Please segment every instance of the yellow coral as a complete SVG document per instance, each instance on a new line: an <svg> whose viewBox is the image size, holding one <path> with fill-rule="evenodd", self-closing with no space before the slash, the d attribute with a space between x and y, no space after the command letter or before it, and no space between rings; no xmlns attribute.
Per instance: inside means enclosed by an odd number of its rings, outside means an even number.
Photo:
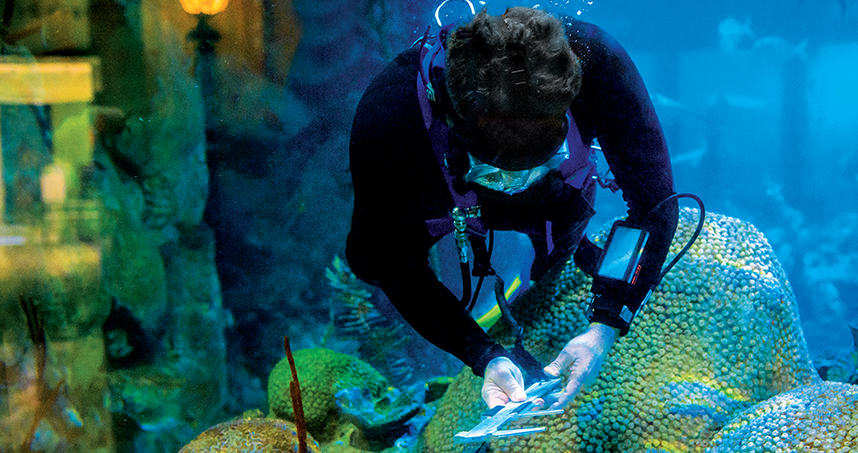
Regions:
<svg viewBox="0 0 858 453"><path fill-rule="evenodd" d="M235 420L219 424L207 430L181 449L178 453L277 453L298 451L298 437L294 424L282 420L259 418ZM322 453L319 445L314 439L307 438L308 453Z"/></svg>
<svg viewBox="0 0 858 453"><path fill-rule="evenodd" d="M493 452L525 452L643 451L702 452L721 429L739 412L777 394L820 380L812 367L799 323L794 295L782 270L764 236L749 223L709 213L704 230L692 248L658 286L626 337L618 340L604 364L598 380L571 403L563 415L541 420L547 428L543 433L493 441ZM512 310L525 329L525 347L544 363L550 363L566 342L587 328L586 306L591 279L570 262L546 277L540 284L517 300ZM465 369L448 390L426 432L427 449L432 453L459 453L463 447L452 444L455 432L472 428L485 408L479 394L481 381ZM681 209L679 226L670 251L674 255L688 241L696 225L697 210Z"/></svg>
<svg viewBox="0 0 858 453"><path fill-rule="evenodd" d="M335 395L340 390L356 387L369 390L370 396L380 398L388 387L388 380L369 365L357 358L324 348L298 350L294 354L299 383L301 387L302 401L308 431L323 442L329 435L325 430L330 428L329 424L338 417ZM292 377L288 361L284 358L275 367L269 376L268 391L270 411L276 417L290 420L294 418L289 387Z"/></svg>

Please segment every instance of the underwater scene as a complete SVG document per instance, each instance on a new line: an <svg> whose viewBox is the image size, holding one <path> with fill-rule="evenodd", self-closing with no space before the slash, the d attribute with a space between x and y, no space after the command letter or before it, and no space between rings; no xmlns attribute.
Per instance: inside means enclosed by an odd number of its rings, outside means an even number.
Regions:
<svg viewBox="0 0 858 453"><path fill-rule="evenodd" d="M1 0L0 45L0 453L292 453L604 453L858 452L858 0L725 0L718 2L606 0Z"/></svg>

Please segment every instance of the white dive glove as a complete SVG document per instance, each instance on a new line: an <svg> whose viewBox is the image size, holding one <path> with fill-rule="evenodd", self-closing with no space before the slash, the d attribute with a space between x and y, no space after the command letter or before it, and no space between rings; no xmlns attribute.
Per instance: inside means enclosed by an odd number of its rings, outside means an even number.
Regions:
<svg viewBox="0 0 858 453"><path fill-rule="evenodd" d="M505 405L511 401L522 401L526 399L523 376L521 371L508 357L497 357L490 361L485 370L484 377L484 381L481 392L482 397L486 403L490 408L501 405Z"/></svg>
<svg viewBox="0 0 858 453"><path fill-rule="evenodd" d="M616 338L619 334L619 330L600 323L592 323L586 332L570 340L552 363L544 368L546 374L557 377L566 370L570 371L569 379L563 391L545 398L547 404L550 404L549 409L562 409L577 396L580 390L594 382L606 357Z"/></svg>

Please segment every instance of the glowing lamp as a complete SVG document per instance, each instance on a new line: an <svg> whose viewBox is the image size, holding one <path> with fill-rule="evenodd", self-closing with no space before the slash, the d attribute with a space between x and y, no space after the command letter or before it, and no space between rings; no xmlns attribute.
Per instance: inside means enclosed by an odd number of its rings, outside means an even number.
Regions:
<svg viewBox="0 0 858 453"><path fill-rule="evenodd" d="M228 0L179 0L183 8L187 13L195 15L203 14L208 15L214 15L224 10L228 4Z"/></svg>
<svg viewBox="0 0 858 453"><path fill-rule="evenodd" d="M213 64L215 44L221 37L220 33L209 25L208 18L224 10L228 4L228 0L179 0L184 10L189 14L195 15L198 19L197 26L187 34L189 40L197 43L196 49L197 55L195 64L196 74L202 95L203 101L205 123L207 128L211 114L212 99L214 86Z"/></svg>

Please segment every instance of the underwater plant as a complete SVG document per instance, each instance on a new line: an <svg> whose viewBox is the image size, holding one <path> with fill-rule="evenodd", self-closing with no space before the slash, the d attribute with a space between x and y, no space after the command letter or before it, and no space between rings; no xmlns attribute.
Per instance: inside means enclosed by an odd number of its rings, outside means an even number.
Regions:
<svg viewBox="0 0 858 453"><path fill-rule="evenodd" d="M358 341L357 356L371 365L385 375L398 382L407 382L411 377L413 371L405 359L400 353L410 340L409 336L404 333L404 324L388 320L374 305L371 300L372 294L364 283L358 280L344 261L338 257L334 257L331 268L326 269L326 276L330 285L334 290L333 301L335 306L329 331L335 329L339 337Z"/></svg>
<svg viewBox="0 0 858 453"><path fill-rule="evenodd" d="M349 446L348 452L364 451L381 451L396 445L414 445L433 412L427 405L442 395L448 384L443 378L417 383L399 390L376 370L358 358L329 349L313 348L295 351L293 365L286 357L277 363L268 380L269 416L300 424L304 423L310 435L321 443L326 451L331 445ZM289 395L295 375L301 375L303 380L300 403L305 411L305 422L298 422L295 399Z"/></svg>
<svg viewBox="0 0 858 453"><path fill-rule="evenodd" d="M205 431L179 450L179 453L244 453L248 452L271 453L293 452L298 453L321 453L320 444L307 432L297 368L288 337L284 337L284 348L286 356L281 363L285 364L286 373L289 377L288 384L289 406L292 410L292 421L273 418L265 418L259 410L248 410L238 418L215 425Z"/></svg>

